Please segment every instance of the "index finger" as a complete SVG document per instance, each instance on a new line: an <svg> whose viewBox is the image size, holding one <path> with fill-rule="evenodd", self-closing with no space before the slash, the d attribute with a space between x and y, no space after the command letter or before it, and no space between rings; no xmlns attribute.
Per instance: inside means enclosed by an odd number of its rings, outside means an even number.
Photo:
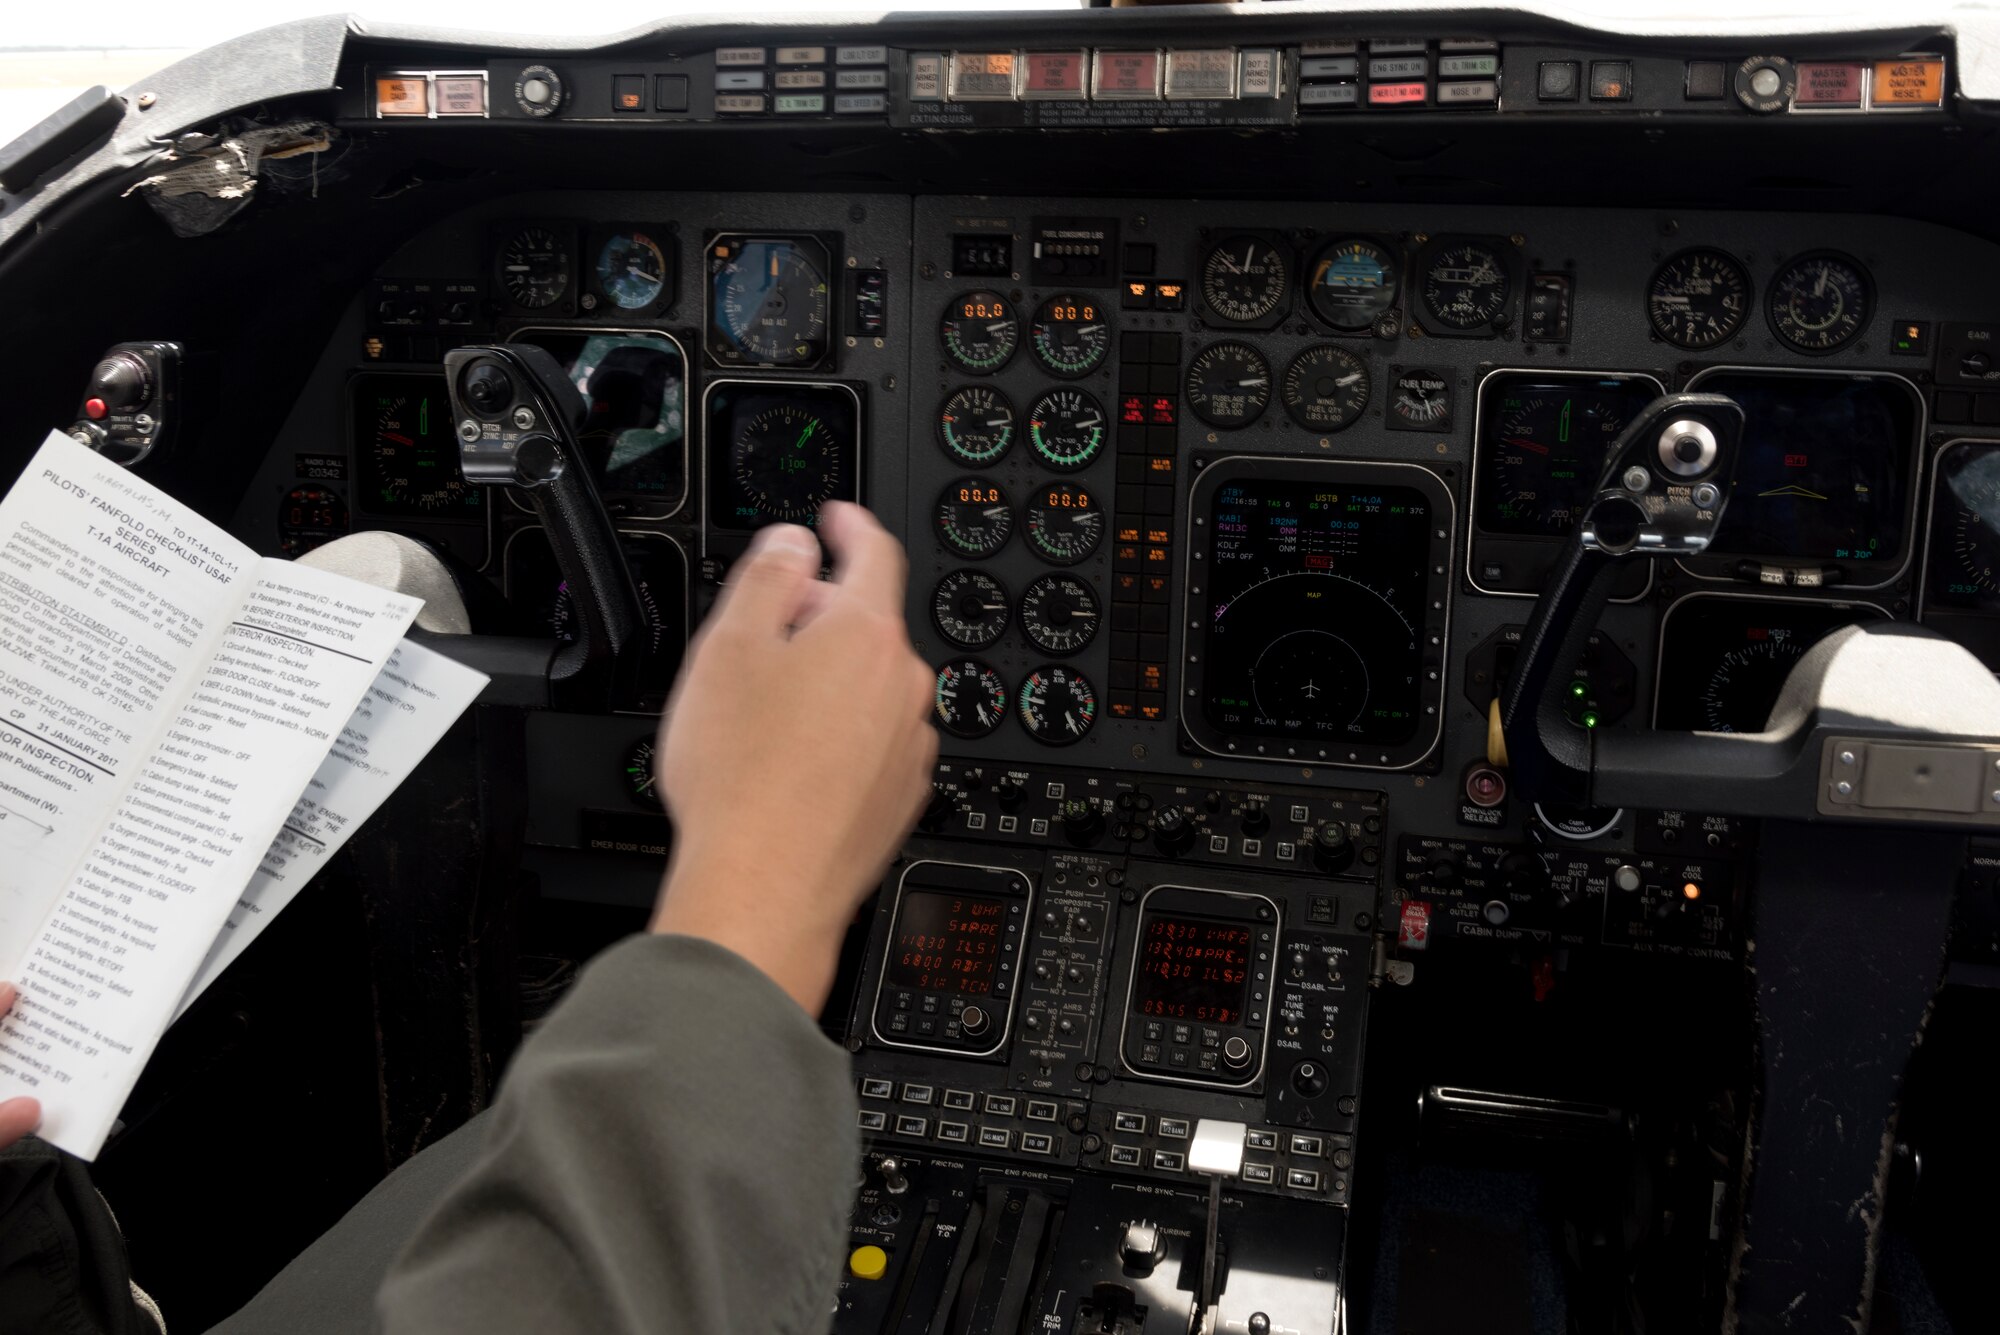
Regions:
<svg viewBox="0 0 2000 1335"><path fill-rule="evenodd" d="M895 616L901 616L906 582L906 563L902 547L865 508L851 503L829 502L822 509L820 531L834 558L834 581L847 593L868 605Z"/></svg>

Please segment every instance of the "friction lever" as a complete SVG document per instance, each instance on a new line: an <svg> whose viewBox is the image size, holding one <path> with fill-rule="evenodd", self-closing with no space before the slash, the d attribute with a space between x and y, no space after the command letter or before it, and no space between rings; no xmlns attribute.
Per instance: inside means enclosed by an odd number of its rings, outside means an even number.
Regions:
<svg viewBox="0 0 2000 1335"><path fill-rule="evenodd" d="M470 484L517 487L540 519L577 618L576 639L558 648L550 668L551 701L559 708L607 710L632 698L646 645L644 612L615 528L592 479L576 434L588 412L581 394L549 351L530 344L464 346L447 352L444 360L462 473Z"/></svg>

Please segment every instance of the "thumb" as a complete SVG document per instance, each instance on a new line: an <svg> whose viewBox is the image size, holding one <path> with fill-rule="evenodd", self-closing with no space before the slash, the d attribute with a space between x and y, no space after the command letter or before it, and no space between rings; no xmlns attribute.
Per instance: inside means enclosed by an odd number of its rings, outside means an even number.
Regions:
<svg viewBox="0 0 2000 1335"><path fill-rule="evenodd" d="M730 569L726 590L716 609L716 623L757 634L781 633L800 619L821 567L821 545L809 529L794 525L774 525L760 532L746 555Z"/></svg>

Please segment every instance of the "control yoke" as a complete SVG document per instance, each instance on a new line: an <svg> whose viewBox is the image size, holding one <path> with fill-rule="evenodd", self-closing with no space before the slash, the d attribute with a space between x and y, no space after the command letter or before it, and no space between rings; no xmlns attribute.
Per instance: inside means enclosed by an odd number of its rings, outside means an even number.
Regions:
<svg viewBox="0 0 2000 1335"><path fill-rule="evenodd" d="M1743 409L1725 395L1677 394L1655 399L1611 447L1603 474L1530 617L1502 704L1502 727L1515 788L1532 800L1644 809L1699 805L1748 817L2000 827L2000 683L1964 649L1914 625L1885 623L1843 628L1814 646L1794 669L1765 731L1753 735L1581 729L1569 721L1559 692L1603 613L1619 561L1699 555L1713 539L1728 503L1744 426Z"/></svg>
<svg viewBox="0 0 2000 1335"><path fill-rule="evenodd" d="M576 434L588 414L582 395L550 353L530 344L466 346L446 352L444 361L463 475L470 484L517 487L541 520L575 616L576 636L558 649L550 668L551 700L559 707L606 710L632 697L646 646L643 608L613 524L593 482Z"/></svg>

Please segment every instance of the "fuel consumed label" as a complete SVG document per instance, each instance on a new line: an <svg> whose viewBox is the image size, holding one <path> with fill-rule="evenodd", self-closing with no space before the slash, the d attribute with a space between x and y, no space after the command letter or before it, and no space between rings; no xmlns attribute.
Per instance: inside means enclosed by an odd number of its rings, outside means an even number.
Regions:
<svg viewBox="0 0 2000 1335"><path fill-rule="evenodd" d="M892 987L971 997L991 995L994 989L1006 934L1006 903L996 898L927 890L911 890L902 899L886 972L887 981Z"/></svg>
<svg viewBox="0 0 2000 1335"><path fill-rule="evenodd" d="M1142 933L1136 1001L1139 1012L1145 1016L1226 1025L1242 1022L1251 960L1252 933L1249 927L1190 918L1150 916Z"/></svg>

